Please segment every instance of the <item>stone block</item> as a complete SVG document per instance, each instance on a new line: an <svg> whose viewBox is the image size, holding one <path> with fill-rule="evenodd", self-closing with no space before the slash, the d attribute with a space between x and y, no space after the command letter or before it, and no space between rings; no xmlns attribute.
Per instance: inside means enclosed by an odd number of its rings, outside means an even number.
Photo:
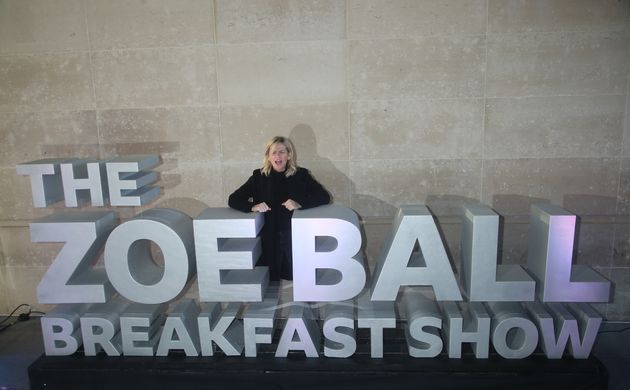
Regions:
<svg viewBox="0 0 630 390"><path fill-rule="evenodd" d="M217 40L218 44L229 43L253 42L294 41L327 40L345 39L346 24L345 11L345 3L337 0L312 1L296 0L266 0L253 2L245 0L218 0L216 14L217 24Z"/></svg>
<svg viewBox="0 0 630 390"><path fill-rule="evenodd" d="M310 42L300 42L223 45L218 46L218 79L220 103L227 104L297 103L331 101L342 101L346 96L346 51L344 43L340 41L322 41Z"/></svg>
<svg viewBox="0 0 630 390"><path fill-rule="evenodd" d="M630 214L630 158L624 158L621 161L620 180L619 187L618 200L617 213L626 215Z"/></svg>
<svg viewBox="0 0 630 390"><path fill-rule="evenodd" d="M475 36L430 36L413 39L385 40L358 40L349 42L350 93L353 100L379 99L482 97L483 93L485 50L485 41L483 37Z"/></svg>
<svg viewBox="0 0 630 390"><path fill-rule="evenodd" d="M0 241L2 244L5 265L11 267L49 267L63 246L63 243L35 243L31 242L29 226L26 223L24 226L8 227L0 227Z"/></svg>
<svg viewBox="0 0 630 390"><path fill-rule="evenodd" d="M488 5L488 33L512 33L535 32L574 31L621 29L628 26L630 19L630 6L627 2L612 0L584 0L580 1L564 0L547 1L543 0L531 0L527 1L511 0L489 0Z"/></svg>
<svg viewBox="0 0 630 390"><path fill-rule="evenodd" d="M478 201L480 194L481 160L369 160L358 162L350 162L350 178L353 188L351 195L351 207L364 217L373 216L393 217L399 206L405 204L421 204L426 203L435 215L458 215L460 206L465 202Z"/></svg>
<svg viewBox="0 0 630 390"><path fill-rule="evenodd" d="M214 23L213 2L209 1L189 0L176 1L166 0L157 0L134 2L122 0L105 1L91 0L87 2L87 21L90 34L90 42L93 49L110 49L189 46L214 44Z"/></svg>
<svg viewBox="0 0 630 390"><path fill-rule="evenodd" d="M48 267L44 266L36 266L34 267L4 267L6 273L5 277L6 287L6 300L8 308L12 310L20 304L25 303L31 305L33 310L47 312L55 306L49 305L39 304L37 298L37 287Z"/></svg>
<svg viewBox="0 0 630 390"><path fill-rule="evenodd" d="M84 2L80 0L61 0L53 2L46 0L35 0L26 2L19 0L8 0L0 3L0 45L0 54L13 54L40 53L56 51L82 51L88 49L88 35L85 26L85 9Z"/></svg>
<svg viewBox="0 0 630 390"><path fill-rule="evenodd" d="M95 111L70 111L68 112L10 113L0 114L0 166L10 168L19 164L46 158L79 157L91 157L95 158L99 156L96 116Z"/></svg>
<svg viewBox="0 0 630 390"><path fill-rule="evenodd" d="M115 108L136 108L160 106L195 106L216 104L217 98L214 45L193 47L94 52L92 56L97 105L100 109Z"/></svg>
<svg viewBox="0 0 630 390"><path fill-rule="evenodd" d="M614 285L614 301L608 304L607 313L607 319L610 321L630 321L630 268L612 268L610 271L610 278Z"/></svg>
<svg viewBox="0 0 630 390"><path fill-rule="evenodd" d="M480 158L482 153L483 117L484 113L483 102L477 99L440 99L435 100L369 101L354 102L351 107L351 156L352 160L375 159L419 159L442 158Z"/></svg>
<svg viewBox="0 0 630 390"><path fill-rule="evenodd" d="M483 35L486 31L486 2L481 0L421 0L397 0L391 1L369 0L350 0L347 7L348 19L348 36L352 39L397 38L428 35L449 34Z"/></svg>
<svg viewBox="0 0 630 390"><path fill-rule="evenodd" d="M227 207L227 199L223 197L223 182L220 164L212 162L190 163L181 161L177 166L161 173L161 179L162 195L154 202L141 208L136 208L136 214L149 208L173 208L185 213L193 218L202 212L206 207Z"/></svg>
<svg viewBox="0 0 630 390"><path fill-rule="evenodd" d="M94 95L91 78L89 54L85 53L59 53L51 54L0 56L0 112L48 111L61 110L85 110L94 108Z"/></svg>
<svg viewBox="0 0 630 390"><path fill-rule="evenodd" d="M617 192L619 163L617 159L597 158L546 158L544 159L504 159L488 160L484 162L482 202L491 206L500 214L506 216L520 215L528 217L531 204L543 202L557 204L578 215L598 215L615 214L615 201Z"/></svg>
<svg viewBox="0 0 630 390"><path fill-rule="evenodd" d="M626 220L625 223L619 223L615 225L615 229L612 265L613 267L626 268L630 268L630 221Z"/></svg>
<svg viewBox="0 0 630 390"><path fill-rule="evenodd" d="M485 122L486 120L484 153L486 158L587 157L608 157L620 155L621 150L625 97L621 95L614 96L560 96L548 97L487 99Z"/></svg>
<svg viewBox="0 0 630 390"><path fill-rule="evenodd" d="M630 38L626 31L598 31L596 32L571 32L488 35L487 53L486 93L488 97L511 97L580 95L625 94L628 77L628 63L630 47L627 43Z"/></svg>
<svg viewBox="0 0 630 390"><path fill-rule="evenodd" d="M221 161L221 149L219 129L219 114L217 109L213 107L171 107L169 108L130 109L99 111L99 128L100 142L104 156L114 156L130 154L159 154L165 162L179 161L184 162Z"/></svg>
<svg viewBox="0 0 630 390"><path fill-rule="evenodd" d="M289 136L293 142L297 151L298 163L308 160L313 161L328 159L335 160L347 160L349 136L348 125L348 107L346 103L333 103L329 104L303 105L296 106L288 105L226 106L221 108L221 134L223 157L223 162L262 162L266 144L272 137L278 135Z"/></svg>

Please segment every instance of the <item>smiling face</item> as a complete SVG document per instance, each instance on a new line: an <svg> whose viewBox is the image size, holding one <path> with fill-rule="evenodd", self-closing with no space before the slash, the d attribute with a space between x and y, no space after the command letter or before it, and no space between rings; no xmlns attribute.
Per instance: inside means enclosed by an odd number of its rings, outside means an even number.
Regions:
<svg viewBox="0 0 630 390"><path fill-rule="evenodd" d="M288 152L285 146L281 143L273 143L270 148L267 155L267 159L271 165L275 172L283 172L286 170L287 164L291 157Z"/></svg>

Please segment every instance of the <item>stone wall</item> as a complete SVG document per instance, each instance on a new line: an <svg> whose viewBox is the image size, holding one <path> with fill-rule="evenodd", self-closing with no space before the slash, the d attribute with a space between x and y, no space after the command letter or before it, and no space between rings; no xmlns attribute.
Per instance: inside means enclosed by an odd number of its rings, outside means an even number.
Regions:
<svg viewBox="0 0 630 390"><path fill-rule="evenodd" d="M299 160L334 194L335 202L352 207L363 217L369 258L373 261L398 205L425 202L439 218L456 268L459 262L459 206L465 201L482 201L504 216L502 262L525 264L529 205L540 201L556 203L581 217L576 262L591 265L615 283L615 302L596 306L610 320L630 320L630 2L626 0L346 0L262 0L258 1L200 0L2 0L0 12L0 313L6 313L21 302L36 304L35 287L61 245L29 243L28 222L64 208L33 209L28 178L15 175L15 164L47 157L106 157L134 153L159 153L164 161L160 169L163 196L149 207L174 207L194 217L207 206L226 206L226 198L260 163L265 141L275 134L290 135L297 145ZM123 220L140 212L142 208L118 208Z"/></svg>

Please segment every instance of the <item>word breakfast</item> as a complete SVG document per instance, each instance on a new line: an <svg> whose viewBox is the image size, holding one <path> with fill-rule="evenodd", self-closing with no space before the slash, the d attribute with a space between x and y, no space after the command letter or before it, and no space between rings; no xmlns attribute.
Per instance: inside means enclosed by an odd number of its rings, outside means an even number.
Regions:
<svg viewBox="0 0 630 390"><path fill-rule="evenodd" d="M116 211L79 211L54 214L30 223L31 241L39 243L60 242L65 243L37 288L39 303L58 305L41 319L46 355L71 355L83 344L85 355L166 356L171 350L183 350L187 356L213 356L219 348L224 355L255 357L261 344L271 344L282 306L289 306L275 354L282 358L292 351L301 351L308 357L351 357L356 351L356 329L369 329L372 358L384 357L384 329L396 329L396 306L404 315L404 329L409 356L431 358L446 350L450 358L461 358L463 343L471 344L477 358L488 358L491 343L498 355L508 359L528 358L538 346L550 360L561 358L566 351L576 359L588 358L603 318L588 304L610 301L611 283L591 268L572 264L576 217L554 204L535 205L531 208L527 266L498 265L499 215L482 203L463 206L459 282L454 274L434 216L425 205L401 205L379 256L370 282L361 249L363 245L359 217L351 208L334 205L295 211L292 218L293 302L280 306L277 284L269 283L268 267L255 266L261 252L260 231L265 220L261 213L244 213L226 208L208 208L194 219L177 209L152 208L119 225ZM30 176L34 207L45 207L64 199L66 207L76 207L90 200L93 206L142 206L159 197L159 188L150 186L159 179L152 169L161 162L158 155L137 155L101 161L88 159L45 159L17 165L17 174ZM200 305L191 299L179 299L167 313L168 303L181 297L196 275ZM157 265L151 252L151 243L162 251L163 265ZM321 320L313 313L314 302L324 302ZM94 267L103 248L104 267Z"/></svg>

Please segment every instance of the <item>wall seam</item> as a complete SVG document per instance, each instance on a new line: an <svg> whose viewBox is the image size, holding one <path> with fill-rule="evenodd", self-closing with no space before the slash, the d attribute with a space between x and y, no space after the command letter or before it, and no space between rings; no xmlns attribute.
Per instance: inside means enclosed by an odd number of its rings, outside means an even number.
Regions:
<svg viewBox="0 0 630 390"><path fill-rule="evenodd" d="M95 78L95 72L93 60L92 55L92 47L90 31L89 26L89 22L87 6L87 0L82 3L83 7L84 25L85 29L88 47L87 51L89 60L90 68L90 79L92 90L93 105L93 109L95 114L96 136L98 158L101 159L103 154L101 141L100 126L100 113L98 109L96 89Z"/></svg>
<svg viewBox="0 0 630 390"><path fill-rule="evenodd" d="M481 137L481 160L480 177L479 194L478 198L480 202L483 202L484 190L485 163L486 156L485 151L486 123L487 105L487 84L488 62L488 40L489 18L489 0L486 0L485 4L486 8L486 22L484 40L484 52L483 75L483 84L482 103L483 105Z"/></svg>
<svg viewBox="0 0 630 390"><path fill-rule="evenodd" d="M219 159L221 167L221 197L225 199L226 190L226 186L224 162L223 143L222 109L219 84L219 54L218 35L217 0L213 0L212 16L213 24L213 39L215 62L215 72L216 94L217 101L216 105L217 113L217 121L219 141Z"/></svg>
<svg viewBox="0 0 630 390"><path fill-rule="evenodd" d="M348 207L352 207L352 201L354 192L354 188L352 178L352 136L352 112L353 102L350 79L351 81L351 72L350 65L351 61L350 54L349 23L349 0L345 0L345 5L344 9L345 15L345 34L344 38L345 56L345 86L347 117L347 130L348 134L347 149L348 170L346 180L346 184L348 187Z"/></svg>

